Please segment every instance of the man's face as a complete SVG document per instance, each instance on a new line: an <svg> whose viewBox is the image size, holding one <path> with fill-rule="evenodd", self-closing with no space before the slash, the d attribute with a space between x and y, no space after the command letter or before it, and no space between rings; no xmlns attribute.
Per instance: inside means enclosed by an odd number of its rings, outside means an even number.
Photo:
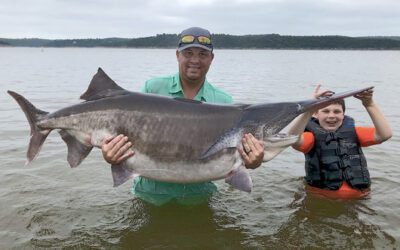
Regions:
<svg viewBox="0 0 400 250"><path fill-rule="evenodd" d="M179 52L179 51L176 52L177 58L179 65L179 71L181 76L189 80L200 80L204 79L208 71L214 57L214 54L210 51L201 48L191 47L193 48L188 48Z"/></svg>
<svg viewBox="0 0 400 250"><path fill-rule="evenodd" d="M317 111L316 116L315 116L318 120L320 124L321 127L328 131L333 132L334 132L342 125L344 117L343 107L339 104L332 104L328 106Z"/></svg>

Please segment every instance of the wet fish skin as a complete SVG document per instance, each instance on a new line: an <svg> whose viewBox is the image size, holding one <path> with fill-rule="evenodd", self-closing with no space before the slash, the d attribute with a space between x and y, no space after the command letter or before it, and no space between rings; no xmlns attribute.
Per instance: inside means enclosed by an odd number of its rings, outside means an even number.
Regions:
<svg viewBox="0 0 400 250"><path fill-rule="evenodd" d="M31 128L31 137L27 154L27 162L31 162L38 154L48 134L54 129L58 129L68 148L68 161L71 167L77 167L94 147L101 147L102 142L106 137L124 134L135 144L135 155L122 163L111 167L115 186L118 186L134 176L139 175L162 181L186 183L201 182L225 178L234 188L250 192L252 187L252 181L237 150L241 145L241 139L245 133L252 133L260 140L266 142L264 161L269 161L297 140L298 136L278 135L278 133L298 115L313 108L325 106L339 99L354 95L367 89L346 92L318 100L310 100L297 102L231 105L218 105L178 98L173 98L156 95L130 92L120 87L99 68L92 80L87 91L80 97L86 101L49 113L38 109L22 96L12 91L7 91L17 102L26 115Z"/></svg>

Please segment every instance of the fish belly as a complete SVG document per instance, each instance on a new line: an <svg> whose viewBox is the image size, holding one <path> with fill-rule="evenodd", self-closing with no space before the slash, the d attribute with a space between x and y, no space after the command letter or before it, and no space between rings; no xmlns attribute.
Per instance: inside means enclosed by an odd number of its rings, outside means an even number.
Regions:
<svg viewBox="0 0 400 250"><path fill-rule="evenodd" d="M145 155L138 152L132 157L127 160L127 165L130 171L141 176L161 181L180 183L194 183L222 179L226 177L240 166L242 162L240 155L236 149L235 151L223 154L208 160L184 161L178 159L175 161L162 162L152 159Z"/></svg>

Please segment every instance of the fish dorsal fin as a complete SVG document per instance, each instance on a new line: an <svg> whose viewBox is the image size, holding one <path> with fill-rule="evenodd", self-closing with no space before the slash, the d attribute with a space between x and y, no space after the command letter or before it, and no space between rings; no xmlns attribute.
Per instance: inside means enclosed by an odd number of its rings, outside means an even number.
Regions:
<svg viewBox="0 0 400 250"><path fill-rule="evenodd" d="M129 93L129 92L118 85L100 68L99 67L98 71L93 77L86 92L80 96L80 99L86 100L87 101L99 99L107 97L122 95Z"/></svg>

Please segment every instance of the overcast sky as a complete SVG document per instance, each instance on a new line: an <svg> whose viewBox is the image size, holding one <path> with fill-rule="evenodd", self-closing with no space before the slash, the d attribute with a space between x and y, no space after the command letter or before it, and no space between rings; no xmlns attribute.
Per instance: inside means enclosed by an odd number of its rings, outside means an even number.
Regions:
<svg viewBox="0 0 400 250"><path fill-rule="evenodd" d="M329 35L368 36L373 35L400 36L400 0L394 0L0 0L0 37L7 38L21 38L30 37L55 39L72 38L96 38L117 37L130 38L150 36L163 33L178 33L183 29L192 26L200 26L208 29L213 33L221 33L238 35L251 34L266 34L275 33L283 35Z"/></svg>

